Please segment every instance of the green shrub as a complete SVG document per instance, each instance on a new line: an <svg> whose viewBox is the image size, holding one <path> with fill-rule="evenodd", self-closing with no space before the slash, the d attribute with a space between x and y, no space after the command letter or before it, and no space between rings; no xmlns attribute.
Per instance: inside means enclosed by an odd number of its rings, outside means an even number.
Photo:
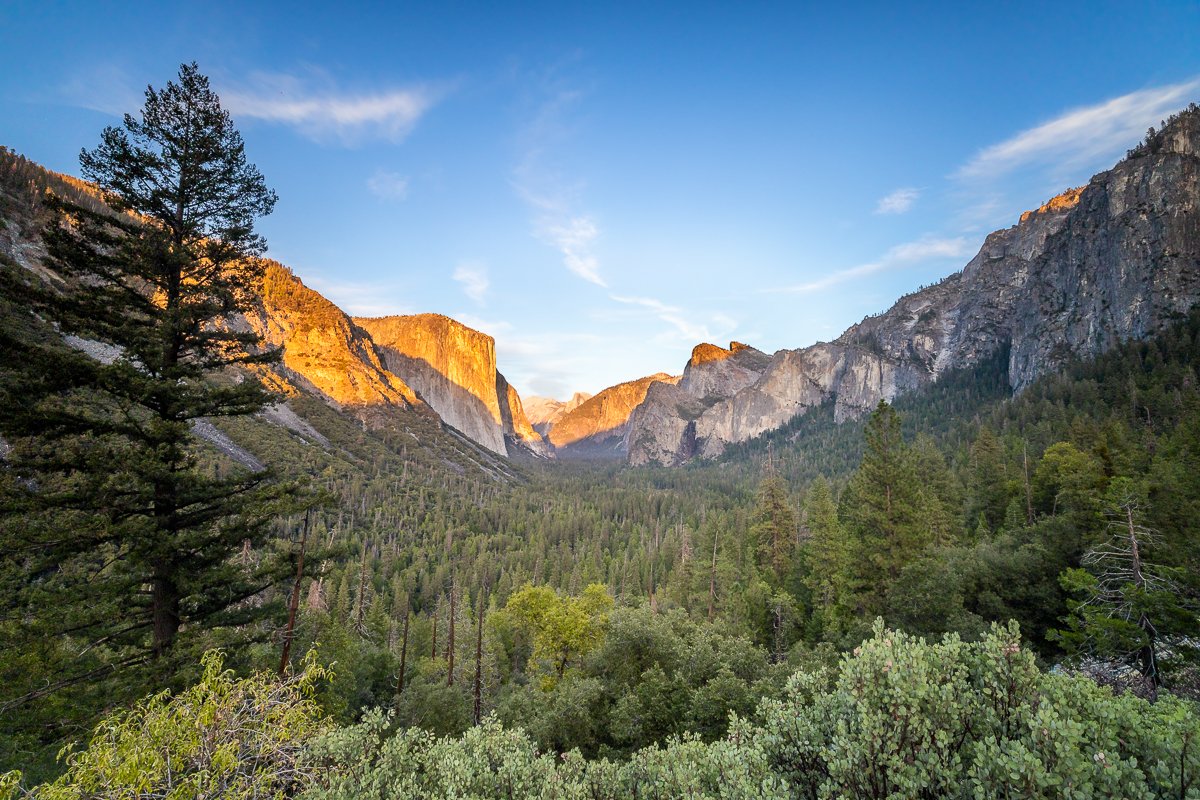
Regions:
<svg viewBox="0 0 1200 800"><path fill-rule="evenodd" d="M315 684L329 676L317 663L314 650L305 659L302 672L282 680L263 672L240 680L223 667L223 654L211 650L202 658L203 674L198 684L175 696L166 691L149 697L130 710L110 716L97 726L86 749L62 751L69 769L55 782L35 787L30 793L40 800L115 798L278 798L290 797L313 779L311 762L302 757L307 740L327 727L312 696ZM19 774L0 777L0 797L17 795Z"/></svg>

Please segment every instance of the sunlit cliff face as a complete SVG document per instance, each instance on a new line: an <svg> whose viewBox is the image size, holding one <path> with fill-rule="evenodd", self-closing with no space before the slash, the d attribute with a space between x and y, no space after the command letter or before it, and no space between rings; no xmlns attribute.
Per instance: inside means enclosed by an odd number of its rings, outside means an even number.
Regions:
<svg viewBox="0 0 1200 800"><path fill-rule="evenodd" d="M728 349L709 343L703 343L696 346L693 350L689 362L690 366L697 366L704 363L726 359L743 350L748 349L748 346L740 342L732 341Z"/></svg>
<svg viewBox="0 0 1200 800"><path fill-rule="evenodd" d="M1049 200L1037 209L1024 212L1020 217L1020 222L1024 222L1033 215L1049 212L1054 212L1067 210L1077 205L1085 187L1084 186L1069 189Z"/></svg>
<svg viewBox="0 0 1200 800"><path fill-rule="evenodd" d="M650 385L656 382L676 383L680 377L661 373L609 387L560 417L549 433L549 439L556 448L562 448L589 439L597 439L622 436L634 410L645 398Z"/></svg>

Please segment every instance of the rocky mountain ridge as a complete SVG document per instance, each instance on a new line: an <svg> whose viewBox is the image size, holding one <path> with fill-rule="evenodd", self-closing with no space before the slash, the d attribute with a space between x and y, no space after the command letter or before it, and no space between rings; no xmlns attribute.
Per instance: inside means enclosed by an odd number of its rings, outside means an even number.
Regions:
<svg viewBox="0 0 1200 800"><path fill-rule="evenodd" d="M282 361L274 371L299 389L319 394L335 406L355 413L370 410L369 418L382 408L431 414L477 444L499 455L528 454L547 458L551 451L527 421L518 395L496 368L494 339L440 314L425 314L371 318L353 318L304 283L282 264L268 263L259 305L245 316L245 323L263 338L266 345L282 348Z"/></svg>
<svg viewBox="0 0 1200 800"><path fill-rule="evenodd" d="M643 402L652 386L672 385L681 379L677 376L660 373L615 385L600 392L560 416L549 431L547 439L561 457L596 458L620 458L624 453L628 427L632 414Z"/></svg>
<svg viewBox="0 0 1200 800"><path fill-rule="evenodd" d="M528 410L497 368L493 338L436 314L353 319L278 264L268 264L259 306L229 324L251 328L284 354L273 375L280 385L315 394L334 406L366 418L381 410L434 416L493 454L626 457L631 464L679 464L696 457L716 457L730 444L758 436L823 403L832 401L838 421L861 415L878 402L929 384L947 370L973 366L1004 347L1009 352L1008 375L1013 392L1072 358L1097 356L1122 340L1147 336L1200 301L1200 112L1193 105L1110 169L1022 215L1016 225L990 234L963 270L897 301L890 309L850 327L835 340L769 355L741 343L696 345L680 377L659 373L565 402L536 399ZM4 151L10 170L8 195L0 194L0 255L22 268L41 272L39 243L30 214L5 212L37 197L13 200L38 182L86 193L87 185L42 169Z"/></svg>
<svg viewBox="0 0 1200 800"><path fill-rule="evenodd" d="M1014 392L1073 358L1096 356L1123 340L1147 336L1200 301L1200 115L1194 106L1173 119L1117 165L1023 216L1015 226L989 234L977 255L962 269L939 283L903 297L887 311L856 324L833 341L795 350L782 350L740 373L742 380L686 375L678 387L655 386L632 417L625 440L631 464L678 464L694 457L718 456L728 444L754 438L831 399L838 420L860 415L882 400L927 384L949 369L972 366L1006 344L1010 347L1009 380ZM688 369L702 368L711 345L695 350Z"/></svg>

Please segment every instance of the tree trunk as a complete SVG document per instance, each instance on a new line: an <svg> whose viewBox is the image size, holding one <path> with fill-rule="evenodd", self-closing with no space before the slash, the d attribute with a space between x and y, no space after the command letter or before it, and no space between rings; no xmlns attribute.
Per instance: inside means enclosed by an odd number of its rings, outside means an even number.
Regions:
<svg viewBox="0 0 1200 800"><path fill-rule="evenodd" d="M482 632L483 622L486 606L486 598L482 592L479 599L476 626L477 630L475 660L475 672L473 692L474 696L473 716L475 725L479 725L481 721L482 662Z"/></svg>
<svg viewBox="0 0 1200 800"><path fill-rule="evenodd" d="M452 577L450 591L449 622L447 653L448 666L447 677L447 686L453 686L454 682L455 630L455 585Z"/></svg>
<svg viewBox="0 0 1200 800"><path fill-rule="evenodd" d="M406 607L405 611L404 622L402 637L402 644L397 691L398 695L403 693L405 684L406 666L409 632L410 617L411 615L410 610Z"/></svg>
<svg viewBox="0 0 1200 800"><path fill-rule="evenodd" d="M291 648L293 640L303 574L306 545L310 522L311 510L306 510L303 526L298 558L296 575L289 603L288 621L285 629L283 650L278 674L282 677L286 672L289 661Z"/></svg>
<svg viewBox="0 0 1200 800"><path fill-rule="evenodd" d="M152 581L153 647L153 656L156 660L166 654L173 643L180 626L180 600L179 591L173 576L168 574L165 570L155 575Z"/></svg>

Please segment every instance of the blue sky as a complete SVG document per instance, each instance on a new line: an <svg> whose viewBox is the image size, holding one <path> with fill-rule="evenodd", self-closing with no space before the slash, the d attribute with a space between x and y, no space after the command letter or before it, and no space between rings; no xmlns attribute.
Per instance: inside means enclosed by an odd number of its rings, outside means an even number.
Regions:
<svg viewBox="0 0 1200 800"><path fill-rule="evenodd" d="M679 372L696 342L740 340L769 352L829 339L899 296L962 267L989 232L1114 162L1157 121L1200 97L1200 6L1195 3L843 3L756 3L336 4L40 2L0 3L0 142L54 169L78 174L78 157L121 112L138 110L146 84L163 85L184 61L197 60L234 114L254 160L281 197L275 213L261 222L272 255L352 314L443 312L495 336L500 368L523 394L566 395L661 371Z"/></svg>

